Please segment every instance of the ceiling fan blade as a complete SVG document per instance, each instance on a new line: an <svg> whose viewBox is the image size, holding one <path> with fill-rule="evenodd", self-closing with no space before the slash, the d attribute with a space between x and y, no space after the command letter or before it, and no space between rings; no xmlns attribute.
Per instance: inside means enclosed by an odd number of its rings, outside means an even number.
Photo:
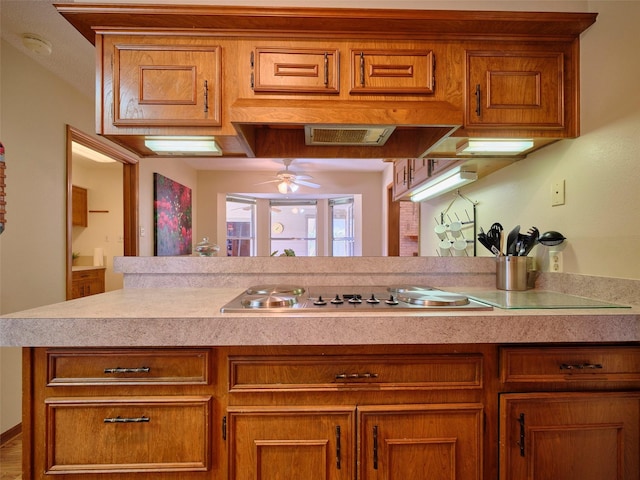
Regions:
<svg viewBox="0 0 640 480"><path fill-rule="evenodd" d="M295 182L292 182L301 185L302 185L313 188L320 188L320 185L315 183L306 181L304 180L300 180L296 178Z"/></svg>
<svg viewBox="0 0 640 480"><path fill-rule="evenodd" d="M281 180L279 179L276 179L272 180L261 182L254 184L255 185L259 185L273 183L281 182Z"/></svg>

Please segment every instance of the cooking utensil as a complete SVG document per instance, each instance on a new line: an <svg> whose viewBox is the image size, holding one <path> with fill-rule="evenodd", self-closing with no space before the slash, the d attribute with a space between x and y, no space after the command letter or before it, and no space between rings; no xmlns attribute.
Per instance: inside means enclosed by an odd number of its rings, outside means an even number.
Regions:
<svg viewBox="0 0 640 480"><path fill-rule="evenodd" d="M490 251L492 246L483 229L480 226L480 233L478 233L477 238L480 243L486 248Z"/></svg>
<svg viewBox="0 0 640 480"><path fill-rule="evenodd" d="M517 247L518 237L520 230L520 225L516 225L509 233L507 239L507 246L506 255L517 255L517 250L516 252Z"/></svg>
<svg viewBox="0 0 640 480"><path fill-rule="evenodd" d="M556 231L549 231L544 233L540 236L538 240L542 245L549 246L555 246L561 244L566 238L560 233Z"/></svg>
<svg viewBox="0 0 640 480"><path fill-rule="evenodd" d="M503 228L501 224L496 222L490 227L487 237L490 243L494 247L490 249L495 255L502 255L503 250L502 249L501 241Z"/></svg>
<svg viewBox="0 0 640 480"><path fill-rule="evenodd" d="M538 242L539 234L539 230L535 227L531 227L528 231L526 235L523 235L521 250L519 255L523 256L527 256L533 248Z"/></svg>

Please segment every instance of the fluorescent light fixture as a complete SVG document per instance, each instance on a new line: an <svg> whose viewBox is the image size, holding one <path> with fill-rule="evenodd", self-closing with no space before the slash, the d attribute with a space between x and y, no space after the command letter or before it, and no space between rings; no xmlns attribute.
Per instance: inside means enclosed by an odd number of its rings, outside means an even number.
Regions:
<svg viewBox="0 0 640 480"><path fill-rule="evenodd" d="M221 156L222 152L215 140L214 136L150 136L145 138L145 146L156 153L171 155L179 155L186 154L216 156Z"/></svg>
<svg viewBox="0 0 640 480"><path fill-rule="evenodd" d="M116 160L84 145L76 142L72 142L72 153L83 157L90 160L101 163L115 163Z"/></svg>
<svg viewBox="0 0 640 480"><path fill-rule="evenodd" d="M298 190L299 186L296 184L286 181L282 181L282 182L278 184L277 189L278 187L278 190L281 194L294 193Z"/></svg>
<svg viewBox="0 0 640 480"><path fill-rule="evenodd" d="M411 195L410 200L413 202L421 202L421 201L436 197L442 194L450 191L477 180L477 173L473 172L461 171L458 167L444 176L440 177L428 182Z"/></svg>
<svg viewBox="0 0 640 480"><path fill-rule="evenodd" d="M456 154L476 154L480 153L484 154L505 155L521 153L533 147L534 141L527 139L515 139L511 140L493 139L469 139L456 148Z"/></svg>

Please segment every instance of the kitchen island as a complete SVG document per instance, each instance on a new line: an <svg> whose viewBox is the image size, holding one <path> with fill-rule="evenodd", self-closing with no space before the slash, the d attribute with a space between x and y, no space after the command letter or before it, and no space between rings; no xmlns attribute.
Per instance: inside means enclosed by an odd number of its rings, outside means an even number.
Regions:
<svg viewBox="0 0 640 480"><path fill-rule="evenodd" d="M640 306L627 301L636 298L637 281L563 277L562 288L593 289L604 300L631 305L627 308L388 312L371 313L220 313L220 308L250 285L294 280L306 284L428 284L459 291L495 289L493 258L441 263L441 259L347 259L312 262L307 259L253 259L238 263L223 259L180 258L176 259L118 259L125 278L125 289L7 315L0 318L2 344L23 346L23 425L25 478L167 480L276 478L289 475L292 463L305 479L384 479L442 478L463 480L523 478L534 467L540 478L619 478L637 478L640 468L637 453L640 442ZM556 278L540 276L540 287L553 286ZM605 454L590 455L594 447Z"/></svg>

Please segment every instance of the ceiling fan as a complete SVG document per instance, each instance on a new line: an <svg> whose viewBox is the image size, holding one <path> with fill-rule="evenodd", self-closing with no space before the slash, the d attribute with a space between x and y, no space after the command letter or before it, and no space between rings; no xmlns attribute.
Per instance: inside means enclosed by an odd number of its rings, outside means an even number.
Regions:
<svg viewBox="0 0 640 480"><path fill-rule="evenodd" d="M284 169L276 173L277 178L269 181L258 183L260 184L273 183L277 183L278 191L283 194L291 193L295 193L301 185L313 188L320 188L320 185L307 180L314 178L311 176L289 170L291 164L294 159L283 159Z"/></svg>

